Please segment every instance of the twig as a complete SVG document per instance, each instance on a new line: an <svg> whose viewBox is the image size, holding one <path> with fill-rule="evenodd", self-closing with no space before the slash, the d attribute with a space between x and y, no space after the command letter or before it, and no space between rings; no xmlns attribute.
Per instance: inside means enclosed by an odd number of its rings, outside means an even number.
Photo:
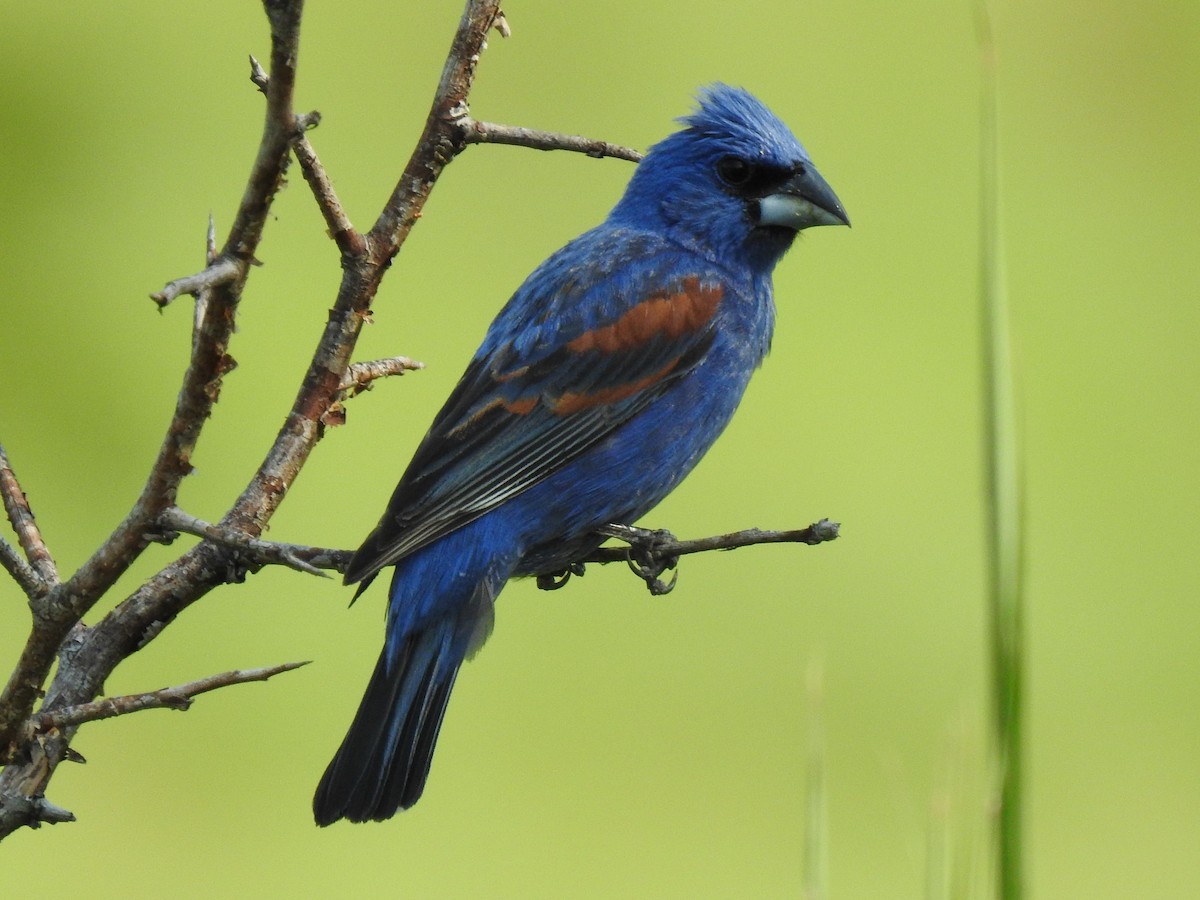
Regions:
<svg viewBox="0 0 1200 900"><path fill-rule="evenodd" d="M753 528L711 537L682 541L674 539L655 540L647 545L646 534L661 536L662 532L647 532L622 525L610 525L598 531L602 534L624 541L635 547L644 547L651 557L664 560L674 557L713 550L729 550L752 545L774 543L799 543L814 545L834 540L839 536L840 524L826 519L822 519L803 529L784 531L770 531ZM617 547L601 547L580 561L604 564L614 562L623 562L629 559L629 549Z"/></svg>
<svg viewBox="0 0 1200 900"><path fill-rule="evenodd" d="M174 687L169 687L146 693L113 697L41 713L33 717L30 724L34 735L46 733L53 729L73 728L87 722L105 719L149 709L165 708L187 710L197 695L231 685L257 681L265 681L276 675L308 665L310 661L300 661L251 670L235 670L211 676Z"/></svg>
<svg viewBox="0 0 1200 900"><path fill-rule="evenodd" d="M253 536L206 522L190 515L175 506L164 511L160 521L164 529L185 533L204 538L235 549L241 554L251 556L258 565L274 564L286 566L295 570L323 577L328 577L321 569L330 569L344 573L352 554L347 552L287 543L266 541Z"/></svg>
<svg viewBox="0 0 1200 900"><path fill-rule="evenodd" d="M379 261L390 262L414 225L434 184L447 163L465 147L464 133L459 124L468 114L467 100L487 34L497 23L502 36L508 29L507 22L502 19L498 0L471 0L466 5L442 73L421 138L402 175L370 232L369 239Z"/></svg>
<svg viewBox="0 0 1200 900"><path fill-rule="evenodd" d="M28 567L41 585L40 593L44 593L45 589L59 582L57 568L44 540L26 496L11 466L4 447L0 444L0 494L6 514L21 547L29 563ZM9 570L31 597L29 587L7 563L4 567ZM17 556L16 562L24 564Z"/></svg>
<svg viewBox="0 0 1200 900"><path fill-rule="evenodd" d="M33 598L45 593L48 588L36 573L6 540L0 537L0 564L18 584L28 597Z"/></svg>
<svg viewBox="0 0 1200 900"><path fill-rule="evenodd" d="M463 132L463 140L469 144L491 143L513 145L546 151L561 150L583 153L594 158L610 157L638 163L643 157L642 153L634 149L604 141L578 136L481 121L465 116L458 123Z"/></svg>
<svg viewBox="0 0 1200 900"><path fill-rule="evenodd" d="M260 92L266 95L268 89L269 77L255 56L250 53L249 60L251 72L250 79L256 86Z"/></svg>
<svg viewBox="0 0 1200 900"><path fill-rule="evenodd" d="M670 531L648 529L618 524L610 524L596 530L598 534L624 541L629 547L601 547L582 559L575 561L564 572L538 575L538 588L555 591L565 585L572 575L583 575L588 562L600 563L625 562L636 575L644 581L651 594L659 596L672 592L678 579L677 571L668 583L659 578L666 571L676 569L680 556L712 550L727 550L754 544L789 542L813 545L834 540L839 536L840 524L824 519L806 528L792 531L766 531L755 529L681 542Z"/></svg>
<svg viewBox="0 0 1200 900"><path fill-rule="evenodd" d="M360 256L366 249L363 238L350 221L323 166L304 132L319 126L321 119L320 112L315 111L297 117L297 130L292 142L294 155L326 221L329 233L343 253ZM264 94L269 84L269 77L255 58L251 55L251 79Z"/></svg>
<svg viewBox="0 0 1200 900"><path fill-rule="evenodd" d="M149 295L161 309L182 294L199 295L201 291L217 287L232 282L242 274L243 267L232 258L216 258L201 272L170 281L159 291Z"/></svg>
<svg viewBox="0 0 1200 900"><path fill-rule="evenodd" d="M362 391L370 389L375 380L386 377L402 375L409 371L421 370L425 367L424 363L401 356L356 363L349 366L339 386L339 391L353 396Z"/></svg>
<svg viewBox="0 0 1200 900"><path fill-rule="evenodd" d="M314 111L303 118L302 125L292 143L293 152L300 166L303 175L311 190L328 228L329 234L343 253L359 256L367 249L363 236L356 230L345 211L330 179L309 139L305 136L304 131L315 126L320 122L320 115Z"/></svg>

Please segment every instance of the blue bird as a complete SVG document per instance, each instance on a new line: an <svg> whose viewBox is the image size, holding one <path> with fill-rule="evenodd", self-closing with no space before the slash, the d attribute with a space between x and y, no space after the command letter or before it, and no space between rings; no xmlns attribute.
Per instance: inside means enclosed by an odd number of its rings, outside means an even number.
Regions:
<svg viewBox="0 0 1200 900"><path fill-rule="evenodd" d="M380 522L351 560L344 581L366 585L385 567L393 566L384 647L352 725L318 786L313 805L316 822L383 820L414 804L422 793L451 690L462 662L480 648L493 627L495 600L509 578L561 572L603 543L595 529L610 523L631 524L657 504L686 476L725 428L770 344L774 321L771 273L800 229L849 223L841 204L788 128L750 93L718 83L700 92L697 111L681 120L683 128L649 149L608 218L552 255L534 271L503 308L409 464Z"/></svg>

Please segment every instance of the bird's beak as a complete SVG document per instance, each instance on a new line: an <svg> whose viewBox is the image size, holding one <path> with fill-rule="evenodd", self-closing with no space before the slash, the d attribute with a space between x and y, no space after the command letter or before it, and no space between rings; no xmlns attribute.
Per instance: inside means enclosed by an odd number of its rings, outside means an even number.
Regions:
<svg viewBox="0 0 1200 900"><path fill-rule="evenodd" d="M829 185L811 165L806 164L777 190L761 198L758 202L758 225L788 228L797 231L810 227L825 225L851 225L848 217L841 203Z"/></svg>

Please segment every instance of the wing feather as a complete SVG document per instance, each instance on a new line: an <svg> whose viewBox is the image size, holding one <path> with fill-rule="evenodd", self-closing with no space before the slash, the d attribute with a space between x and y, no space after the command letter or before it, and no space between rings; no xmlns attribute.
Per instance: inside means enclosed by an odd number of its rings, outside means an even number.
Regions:
<svg viewBox="0 0 1200 900"><path fill-rule="evenodd" d="M725 291L716 274L705 272L673 279L657 290L631 283L624 296L611 294L612 279L586 286L573 279L567 298L559 294L548 299L549 305L600 306L590 294L610 288L609 301L591 326L557 331L543 324L541 339L519 347L516 340L499 343L490 335L434 421L397 487L382 520L355 555L345 576L346 583L369 580L380 570L470 522L541 481L600 442L637 415L699 363L715 336L714 318ZM537 296L525 299L528 321L545 318ZM519 292L499 319L510 326L523 293Z"/></svg>

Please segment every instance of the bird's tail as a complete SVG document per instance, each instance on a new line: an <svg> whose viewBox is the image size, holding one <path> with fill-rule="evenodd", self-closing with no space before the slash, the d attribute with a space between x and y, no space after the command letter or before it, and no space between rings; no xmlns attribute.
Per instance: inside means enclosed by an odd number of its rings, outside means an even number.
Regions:
<svg viewBox="0 0 1200 900"><path fill-rule="evenodd" d="M436 742L453 684L472 643L470 634L464 635L462 618L451 613L406 636L399 647L384 647L349 731L321 779L312 805L317 825L325 826L343 817L355 822L388 819L402 808L407 809L419 799L424 788Z"/></svg>

